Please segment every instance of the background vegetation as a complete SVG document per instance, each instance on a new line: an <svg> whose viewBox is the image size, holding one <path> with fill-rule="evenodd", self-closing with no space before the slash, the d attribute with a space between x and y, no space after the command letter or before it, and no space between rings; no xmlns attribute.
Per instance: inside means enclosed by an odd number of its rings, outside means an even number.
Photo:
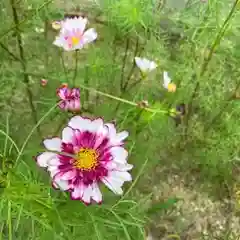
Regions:
<svg viewBox="0 0 240 240"><path fill-rule="evenodd" d="M240 237L238 225L231 226L233 217L239 222L238 215L237 194L239 181L240 127L240 75L239 62L240 58L239 43L239 1L228 0L188 1L112 0L73 2L25 0L1 0L0 67L1 80L0 109L0 146L1 178L0 221L1 239L90 239L146 239L150 232L157 232L157 239L236 239ZM118 129L127 129L130 133L127 146L130 151L129 162L134 164L132 184L126 185L124 197L119 198L104 189L104 205L85 207L82 203L70 200L67 195L52 189L48 175L37 167L33 158L41 149L41 138L59 134L70 115L62 113L56 107L56 89L62 83L67 83L71 86L73 79L81 90L82 115L103 116L106 121L116 121ZM222 217L227 218L219 232L208 226L206 231L200 230L196 236L189 233L182 222L178 220L182 213L173 216L173 212L180 202L188 204L186 196L180 196L158 185L168 179L174 179L177 173L178 177L174 184L182 182L193 191L198 191L200 198L206 195L213 201L224 203L224 211ZM62 52L52 43L57 33L51 27L51 22L63 18L65 13L70 11L76 11L86 15L99 34L98 40L86 49L80 51L76 59L75 53ZM159 63L159 67L149 75L147 79L140 81L140 74L134 63L134 56L146 57ZM186 113L181 119L181 123L177 127L173 118L169 116L168 111L182 103L186 104ZM177 86L176 93L168 93L162 86L162 71L167 71ZM137 103L143 100L148 100L150 109L138 108ZM48 83L44 88L40 83L40 79L47 79Z"/></svg>

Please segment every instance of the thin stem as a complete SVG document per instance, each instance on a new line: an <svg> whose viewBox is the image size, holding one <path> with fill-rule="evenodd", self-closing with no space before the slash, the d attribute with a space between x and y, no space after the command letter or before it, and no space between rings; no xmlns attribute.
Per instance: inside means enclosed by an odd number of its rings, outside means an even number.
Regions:
<svg viewBox="0 0 240 240"><path fill-rule="evenodd" d="M72 82L73 87L75 87L75 81L77 76L78 66L78 50L76 50L75 53L75 67L73 75ZM69 115L65 116L64 116L61 122L60 123L57 127L54 133L55 134L57 134L60 130L64 124L66 120L66 117L69 117L67 116ZM67 77L66 69L65 67L64 60L62 57L62 63L65 74L66 79ZM58 114L57 112L56 116Z"/></svg>
<svg viewBox="0 0 240 240"><path fill-rule="evenodd" d="M75 86L75 83L78 71L78 52L80 51L76 50L75 53L75 66L74 73L72 81L73 86Z"/></svg>
<svg viewBox="0 0 240 240"><path fill-rule="evenodd" d="M134 54L132 65L132 67L130 71L126 81L125 82L125 83L122 88L122 92L125 92L128 86L130 80L133 74L134 70L136 67L135 61L135 57L137 56L139 49L139 38L137 38L135 49Z"/></svg>
<svg viewBox="0 0 240 240"><path fill-rule="evenodd" d="M139 105L140 104L131 101L125 100L127 99L123 99L119 97L118 97L102 92L90 87L88 87L84 85L79 84L79 87L86 90L91 91L99 95L113 99L117 101L123 102L123 103L138 107ZM143 108L147 111L154 113L164 113L168 114L168 110L159 110L148 108ZM41 74L29 73L28 71L28 74L33 76L40 77L40 76L43 77L47 78L48 77L44 76ZM49 77L48 79L55 79L50 77Z"/></svg>
<svg viewBox="0 0 240 240"><path fill-rule="evenodd" d="M138 80L133 83L129 86L128 91L129 91L142 81L143 79L142 78Z"/></svg>
<svg viewBox="0 0 240 240"><path fill-rule="evenodd" d="M17 28L28 20L28 18L23 19L22 21L18 21L18 24L17 25L15 24L7 30L0 36L0 40L2 40L2 38L3 38L13 30L17 30ZM35 9L35 13L38 14L40 10L52 2L54 0L50 0L48 1L43 3L39 8ZM32 16L30 17L32 17L36 14L32 14Z"/></svg>
<svg viewBox="0 0 240 240"><path fill-rule="evenodd" d="M214 42L213 43L207 58L204 62L199 76L201 77L199 78L203 77L212 58L213 54L220 42L226 31L230 21L235 11L240 0L235 0L235 3L234 3L232 8L224 22L216 37ZM199 80L196 84L195 88L191 97L191 99L189 105L189 110L187 115L186 116L186 126L188 126L188 124L189 118L192 112L193 104L194 101L197 95L200 85Z"/></svg>
<svg viewBox="0 0 240 240"><path fill-rule="evenodd" d="M49 53L48 49L49 49L47 45L47 44L46 44L45 49L45 66L48 70L49 62ZM44 36L45 42L47 43L48 37L48 22L46 19L44 22Z"/></svg>
<svg viewBox="0 0 240 240"><path fill-rule="evenodd" d="M66 79L67 77L67 70L65 64L63 55L63 51L59 50L59 54L61 61L61 62L63 69L65 77Z"/></svg>
<svg viewBox="0 0 240 240"><path fill-rule="evenodd" d="M117 37L115 34L115 37L114 37L112 45L113 45L113 63L117 62L116 61L117 51Z"/></svg>
<svg viewBox="0 0 240 240"><path fill-rule="evenodd" d="M2 42L0 42L0 46L15 60L21 62L21 59L14 55Z"/></svg>
<svg viewBox="0 0 240 240"><path fill-rule="evenodd" d="M22 38L20 33L19 24L19 19L17 14L17 10L14 4L14 0L10 0L11 6L12 9L14 22L16 26L16 31L17 43L19 51L21 62L22 67L23 71L23 81L26 87L26 90L30 107L32 112L32 117L36 125L38 122L37 112L33 103L33 95L31 91L30 81L29 80L29 76L26 72L27 68L26 64L25 55L22 43ZM38 134L41 138L41 133L40 126L38 126L37 129Z"/></svg>
<svg viewBox="0 0 240 240"><path fill-rule="evenodd" d="M121 74L120 86L121 90L123 90L124 80L124 75L125 69L127 58L129 47L130 40L128 37L127 39L125 51L125 54L124 55L122 67Z"/></svg>
<svg viewBox="0 0 240 240"><path fill-rule="evenodd" d="M89 85L89 68L87 65L85 68L84 84L84 85L88 87ZM85 93L85 102L88 103L89 99L89 91L86 90Z"/></svg>
<svg viewBox="0 0 240 240"><path fill-rule="evenodd" d="M91 88L81 85L79 86L83 89L89 90L87 91L92 91L98 94L115 100L118 101L134 106L138 107L139 105L140 104L130 101L128 101L128 100L117 97L114 96L106 93L104 93L95 89ZM158 110L149 108L145 108L143 109L149 112L158 113L163 113L167 114L169 112L166 110Z"/></svg>
<svg viewBox="0 0 240 240"><path fill-rule="evenodd" d="M123 97L126 91L129 84L129 82L134 72L134 69L136 68L135 59L135 58L139 52L139 55L141 51L139 51L139 38L137 38L134 54L131 70L130 71L126 81L125 82L121 89L121 93L120 97ZM116 107L115 109L115 113L117 112L121 104L121 102L119 102ZM144 49L143 47L142 50Z"/></svg>
<svg viewBox="0 0 240 240"><path fill-rule="evenodd" d="M141 124L138 123L141 118L142 115L144 111L144 108L142 108L136 115L133 121L137 123L136 128L136 135L138 135L141 131L142 127L141 129Z"/></svg>

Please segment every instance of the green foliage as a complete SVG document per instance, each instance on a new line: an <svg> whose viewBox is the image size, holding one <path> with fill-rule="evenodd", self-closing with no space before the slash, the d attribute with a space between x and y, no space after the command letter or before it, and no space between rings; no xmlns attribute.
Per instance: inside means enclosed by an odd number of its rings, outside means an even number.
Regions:
<svg viewBox="0 0 240 240"><path fill-rule="evenodd" d="M238 65L240 56L239 47L239 10L235 9L233 16L229 19L227 29L219 44L214 45L217 36L232 7L232 1L189 1L186 6L173 6L174 1L164 6L164 1L134 0L102 0L88 8L89 24L98 30L99 40L80 51L77 68L73 53L62 52L51 44L57 33L51 29L50 22L61 19L64 15L64 7L57 7L53 1L27 1L17 7L20 18L19 29L23 44L24 60L19 53L19 46L16 40L16 27L13 22L11 1L1 1L0 68L1 83L0 98L0 230L1 239L81 239L117 239L145 239L145 227L148 223L146 219L156 212L171 209L178 203L178 197L169 196L168 200L151 206L148 211L135 192L142 187L140 179L152 174L153 169L160 164L170 170L173 163L177 167L179 172L191 176L197 173L202 184L211 185L211 195L226 184L231 188L234 183L240 181L238 175L234 173L235 167L239 168L240 140L240 103L236 96L239 91L239 79L240 71ZM48 174L37 167L32 157L42 150L41 145L42 138L60 134L63 124L70 115L62 114L54 107L57 100L55 93L60 84L66 82L71 85L75 70L77 74L76 82L80 87L84 115L101 116L107 121L115 120L119 130L126 129L131 133L127 145L129 152L129 162L135 165L132 173L134 181L124 189L126 194L120 199L104 189L104 205L87 207L77 201L71 201L67 193L52 190ZM134 62L134 56L141 56L158 61L159 66L143 80ZM23 59L27 65L26 69L29 79L28 89L33 95L32 103L37 111L38 122L33 122L33 114L26 91L26 85L23 81L24 71L22 64ZM162 71L168 71L177 88L176 93L169 93L163 87ZM176 126L174 119L178 113L168 112L182 103L192 108L182 116L181 124ZM148 108L140 107L138 102L146 99L149 103ZM45 88L40 85L41 78L45 78L49 81ZM100 21L94 21L94 16L101 12ZM43 28L45 33L36 33L35 28ZM130 91L128 87L136 81L140 81ZM125 93L120 87L122 83L127 85ZM41 138L36 132L39 125L42 134ZM152 186L148 186L147 192L152 192Z"/></svg>

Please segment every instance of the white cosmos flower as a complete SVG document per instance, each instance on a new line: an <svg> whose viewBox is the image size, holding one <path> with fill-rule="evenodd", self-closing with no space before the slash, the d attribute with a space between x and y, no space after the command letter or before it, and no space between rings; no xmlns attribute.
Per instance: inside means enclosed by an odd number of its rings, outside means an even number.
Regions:
<svg viewBox="0 0 240 240"><path fill-rule="evenodd" d="M168 72L164 71L163 74L163 87L169 91L170 92L175 92L176 90L176 84L172 83L171 84L171 79L168 74Z"/></svg>
<svg viewBox="0 0 240 240"><path fill-rule="evenodd" d="M136 64L140 70L144 73L147 73L153 70L157 67L157 64L153 61L151 61L145 58L135 57L135 60Z"/></svg>
<svg viewBox="0 0 240 240"><path fill-rule="evenodd" d="M85 31L86 25L88 21L87 18L80 17L76 17L74 18L68 18L61 22L61 27L60 32L53 43L55 45L64 48L64 50L69 51L81 49L87 44L93 41L97 38L97 34L95 30L96 29L91 28Z"/></svg>
<svg viewBox="0 0 240 240"><path fill-rule="evenodd" d="M125 181L131 181L132 177L128 172L133 166L127 162L128 153L124 148L124 139L128 136L128 132L124 131L117 133L115 126L111 123L104 123L102 119L98 118L93 120L79 116L75 116L70 119L67 126L63 129L61 138L55 137L43 141L46 151L37 156L36 160L39 166L45 168L49 171L52 181L54 187L65 191L69 191L72 199L81 201L88 205L93 201L101 204L103 196L98 186L102 183L105 185L116 194L123 194L122 187Z"/></svg>

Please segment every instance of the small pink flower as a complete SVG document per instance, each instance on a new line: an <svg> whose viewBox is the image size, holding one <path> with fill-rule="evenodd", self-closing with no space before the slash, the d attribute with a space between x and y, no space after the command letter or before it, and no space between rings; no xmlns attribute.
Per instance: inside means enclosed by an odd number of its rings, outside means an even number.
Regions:
<svg viewBox="0 0 240 240"><path fill-rule="evenodd" d="M41 79L41 81L40 81L42 86L46 86L48 82L49 81L45 79Z"/></svg>
<svg viewBox="0 0 240 240"><path fill-rule="evenodd" d="M81 49L87 44L93 41L97 38L97 34L95 30L96 29L91 28L85 31L86 25L88 20L85 18L79 16L79 17L72 18L68 18L61 22L61 26L59 36L58 35L53 43L53 44L60 47L64 48L64 50L69 51Z"/></svg>
<svg viewBox="0 0 240 240"><path fill-rule="evenodd" d="M68 126L63 129L61 138L56 137L49 139L45 139L43 143L47 151L39 154L36 159L39 166L47 169L52 179L53 186L64 191L69 191L73 200L79 200L88 205L93 201L100 203L102 202L102 194L99 188L99 184L103 183L116 194L121 195L123 192L122 187L125 181L131 181L132 177L128 172L133 166L127 163L128 152L124 148L124 139L128 136L128 132L124 131L117 133L115 126L111 123L105 124L101 118L98 118L93 120L79 116L75 116L70 119Z"/></svg>
<svg viewBox="0 0 240 240"><path fill-rule="evenodd" d="M78 112L80 109L80 89L76 88L68 88L67 84L62 84L60 88L57 89L57 95L59 96L60 100L58 106L63 110L68 110L74 112Z"/></svg>

